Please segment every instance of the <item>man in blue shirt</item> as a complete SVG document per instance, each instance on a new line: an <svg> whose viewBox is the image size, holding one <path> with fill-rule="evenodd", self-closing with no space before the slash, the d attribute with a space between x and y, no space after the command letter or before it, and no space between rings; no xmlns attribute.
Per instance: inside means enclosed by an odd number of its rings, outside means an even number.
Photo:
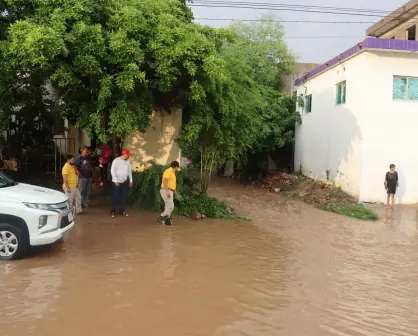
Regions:
<svg viewBox="0 0 418 336"><path fill-rule="evenodd" d="M81 155L77 157L74 164L77 170L78 176L78 189L81 195L81 203L84 208L88 207L89 199L90 194L92 185L94 170L94 165L92 161L88 156L89 152L88 153L88 148L83 146L81 149Z"/></svg>

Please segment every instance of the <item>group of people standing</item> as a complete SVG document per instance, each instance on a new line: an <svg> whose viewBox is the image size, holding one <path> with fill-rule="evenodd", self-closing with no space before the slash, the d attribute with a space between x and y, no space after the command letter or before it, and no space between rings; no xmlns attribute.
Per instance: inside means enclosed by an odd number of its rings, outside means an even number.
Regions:
<svg viewBox="0 0 418 336"><path fill-rule="evenodd" d="M75 208L76 214L81 214L89 205L90 194L95 176L96 167L100 168L100 185L103 186L108 180L109 174L111 178L112 190L111 209L110 214L111 218L115 218L117 213L122 216L127 217L129 216L125 209L126 202L129 188L133 186L133 179L130 161L131 154L127 149L122 150L112 142L112 144L105 144L95 151L85 146L81 147L79 151L79 156L68 155L67 160L62 169L63 183L63 190ZM176 173L180 167L178 161L173 161L170 166L163 174L160 194L163 199L166 207L158 220L159 224L172 225L171 215L174 209L174 199L177 195L176 188Z"/></svg>

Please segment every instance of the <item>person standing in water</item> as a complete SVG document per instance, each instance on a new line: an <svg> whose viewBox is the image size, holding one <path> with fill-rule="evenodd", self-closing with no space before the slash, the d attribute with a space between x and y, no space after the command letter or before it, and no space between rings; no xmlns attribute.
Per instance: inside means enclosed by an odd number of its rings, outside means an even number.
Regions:
<svg viewBox="0 0 418 336"><path fill-rule="evenodd" d="M128 150L122 150L122 154L120 157L113 160L111 168L112 183L113 187L113 191L111 207L111 217L115 218L117 208L119 207L119 213L121 216L128 217L128 214L125 210L125 206L127 197L128 189L133 186L133 180L131 166L129 159L132 155Z"/></svg>
<svg viewBox="0 0 418 336"><path fill-rule="evenodd" d="M89 151L88 147L84 146L80 148L81 155L77 157L74 163L78 177L78 189L81 195L81 204L83 208L87 208L88 206L90 194L92 186L92 182L94 178L94 166L92 161L89 155Z"/></svg>
<svg viewBox="0 0 418 336"><path fill-rule="evenodd" d="M398 174L396 171L396 166L392 163L389 168L391 169L386 173L384 186L387 192L387 208L391 207L390 206L390 200L392 205L392 209L394 209L394 197L399 184L398 183Z"/></svg>
<svg viewBox="0 0 418 336"><path fill-rule="evenodd" d="M163 173L160 194L163 199L165 204L165 208L163 213L159 216L158 222L163 225L172 225L171 218L172 213L174 209L174 197L177 196L176 187L176 173L179 169L179 162L173 161L168 169Z"/></svg>
<svg viewBox="0 0 418 336"><path fill-rule="evenodd" d="M80 214L82 212L81 199L81 195L77 187L78 179L74 166L74 162L75 160L73 155L68 155L66 164L62 167L63 185L63 189L65 193L68 197L72 205L72 206L76 208L76 214Z"/></svg>

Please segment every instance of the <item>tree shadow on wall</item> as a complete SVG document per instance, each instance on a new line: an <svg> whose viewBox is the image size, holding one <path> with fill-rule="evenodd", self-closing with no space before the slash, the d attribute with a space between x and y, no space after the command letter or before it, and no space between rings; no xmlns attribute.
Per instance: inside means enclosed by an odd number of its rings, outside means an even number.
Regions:
<svg viewBox="0 0 418 336"><path fill-rule="evenodd" d="M176 141L176 139L180 132L181 124L181 112L174 112L170 114L157 112L150 121L150 126L144 134L138 131L133 133L126 143L127 146L133 155L133 160L138 163L145 164L147 161L152 160L161 164L169 164L171 161L178 160L180 153L180 149ZM134 170L140 170L140 167L134 167Z"/></svg>

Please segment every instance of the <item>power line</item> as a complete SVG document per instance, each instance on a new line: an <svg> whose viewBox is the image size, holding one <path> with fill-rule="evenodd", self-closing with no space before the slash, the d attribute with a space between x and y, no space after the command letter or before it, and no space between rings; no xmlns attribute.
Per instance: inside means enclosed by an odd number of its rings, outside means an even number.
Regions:
<svg viewBox="0 0 418 336"><path fill-rule="evenodd" d="M377 17L382 18L386 17L385 15L373 14L362 13L340 12L324 11L314 10L302 9L284 8L268 7L264 7L245 5L240 5L238 6L230 4L224 3L226 4L201 4L197 3L190 4L188 5L194 7L217 8L228 8L251 9L255 9L275 11L283 11L300 12L313 13L328 14L345 15L356 16L373 17Z"/></svg>
<svg viewBox="0 0 418 336"><path fill-rule="evenodd" d="M323 24L373 24L376 22L372 21L323 21L301 20L272 20L250 19L246 19L224 18L195 18L195 20L221 21L225 21L252 22L256 22L265 21L269 22L290 23L302 23Z"/></svg>
<svg viewBox="0 0 418 336"><path fill-rule="evenodd" d="M195 0L192 4L196 3L205 4L223 4L242 5L263 6L276 7L280 8L284 7L289 8L315 9L327 10L348 11L353 12L380 13L389 14L393 11L386 10L374 9L352 8L338 7L316 6L303 5L285 4L269 3L253 2L237 1L215 0Z"/></svg>
<svg viewBox="0 0 418 336"><path fill-rule="evenodd" d="M285 4L265 3L243 2L219 0L196 0L189 6L213 8L211 7L228 8L255 9L277 11L283 11L300 12L324 14L348 15L353 16L361 16L372 17L387 18L391 16L396 16L389 11L372 9L362 9L338 7L309 6L303 5L293 5Z"/></svg>

